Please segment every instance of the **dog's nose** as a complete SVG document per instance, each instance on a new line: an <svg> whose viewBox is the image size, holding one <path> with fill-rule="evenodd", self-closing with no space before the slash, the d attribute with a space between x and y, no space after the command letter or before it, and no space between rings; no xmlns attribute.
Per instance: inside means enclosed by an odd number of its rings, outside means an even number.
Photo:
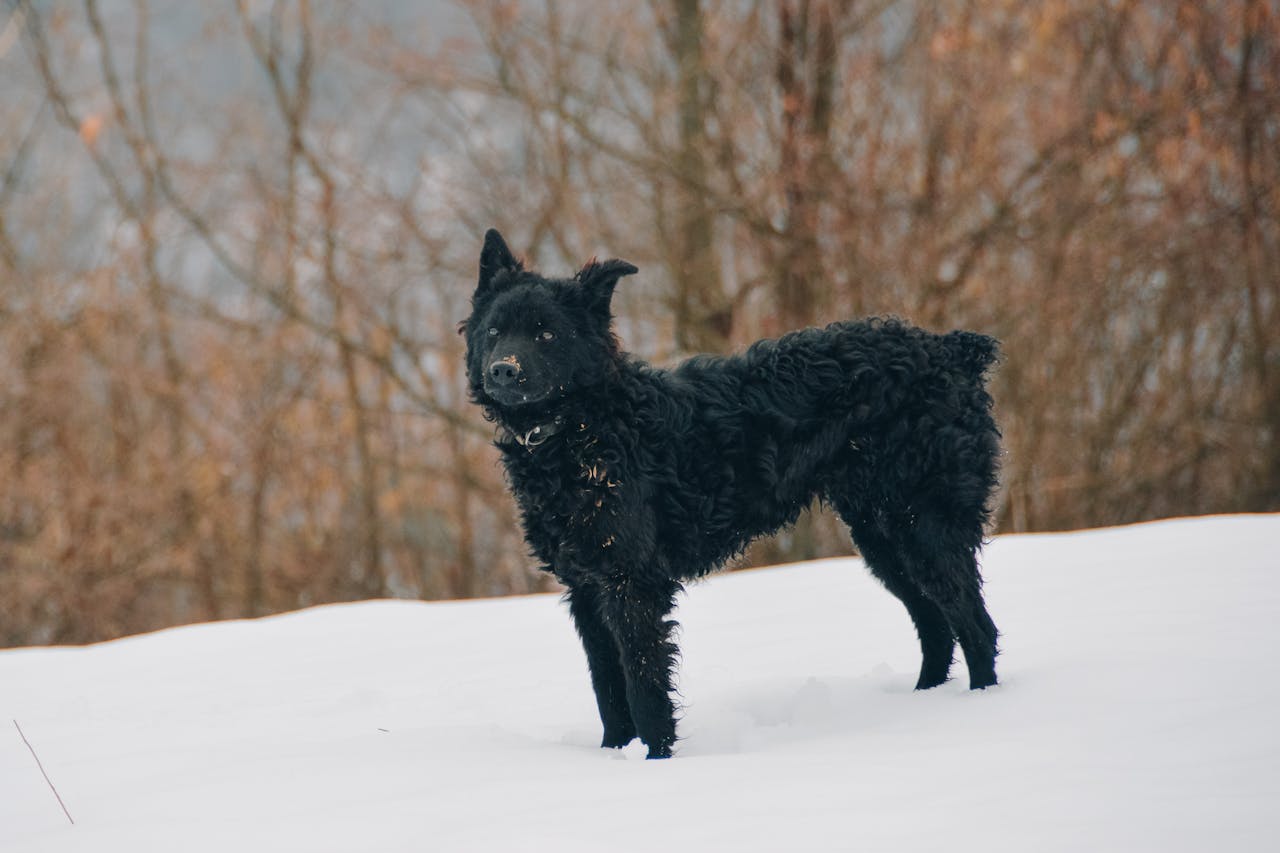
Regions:
<svg viewBox="0 0 1280 853"><path fill-rule="evenodd" d="M521 379L522 371L518 363L514 359L495 361L490 367L489 371L491 379L500 386L507 386L516 384Z"/></svg>

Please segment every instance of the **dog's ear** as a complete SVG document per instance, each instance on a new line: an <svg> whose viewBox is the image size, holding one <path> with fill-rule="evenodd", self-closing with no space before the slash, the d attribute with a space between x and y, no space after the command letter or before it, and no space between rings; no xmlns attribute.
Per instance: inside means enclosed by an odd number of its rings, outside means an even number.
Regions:
<svg viewBox="0 0 1280 853"><path fill-rule="evenodd" d="M477 302L489 293L494 279L500 272L507 270L519 271L523 268L521 262L514 257L500 233L495 229L490 229L485 233L484 241L479 263L479 276L474 298Z"/></svg>
<svg viewBox="0 0 1280 853"><path fill-rule="evenodd" d="M607 313L613 292L619 278L637 273L638 267L623 260L611 259L600 263L593 259L584 266L575 277L581 286L588 306L593 308L602 309Z"/></svg>

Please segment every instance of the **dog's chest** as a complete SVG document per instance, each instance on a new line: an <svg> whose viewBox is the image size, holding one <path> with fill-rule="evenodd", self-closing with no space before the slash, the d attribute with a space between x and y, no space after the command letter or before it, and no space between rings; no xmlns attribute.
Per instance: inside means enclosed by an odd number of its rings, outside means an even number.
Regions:
<svg viewBox="0 0 1280 853"><path fill-rule="evenodd" d="M507 454L506 460L513 491L521 510L527 539L538 557L559 571L569 554L577 562L597 566L616 545L623 515L624 491L619 452L592 436L573 436L560 445Z"/></svg>

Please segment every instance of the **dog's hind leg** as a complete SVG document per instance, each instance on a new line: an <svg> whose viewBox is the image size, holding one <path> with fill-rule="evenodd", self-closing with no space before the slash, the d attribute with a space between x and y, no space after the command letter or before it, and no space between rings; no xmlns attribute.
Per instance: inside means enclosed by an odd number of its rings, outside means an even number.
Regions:
<svg viewBox="0 0 1280 853"><path fill-rule="evenodd" d="M586 653L592 683L604 731L601 746L605 748L622 748L637 736L626 694L626 683L617 642L604 621L601 609L601 591L593 585L574 585L565 596Z"/></svg>
<svg viewBox="0 0 1280 853"><path fill-rule="evenodd" d="M915 689L921 690L938 686L946 681L953 661L955 645L955 635L943 610L926 595L911 577L898 550L871 521L851 512L840 513L850 527L855 542L871 572L884 586L904 604L916 629L922 652L922 664Z"/></svg>
<svg viewBox="0 0 1280 853"><path fill-rule="evenodd" d="M939 606L954 630L964 653L972 689L980 689L997 684L996 665L998 631L986 609L982 593L982 581L975 556L981 541L981 526L976 524L970 533L929 515L922 515L906 535L907 568L925 595Z"/></svg>
<svg viewBox="0 0 1280 853"><path fill-rule="evenodd" d="M666 579L643 582L630 578L620 578L603 589L603 613L620 649L628 703L638 736L647 746L649 759L670 757L676 739L674 708L671 698L672 680L678 649L670 637L677 623L667 618L680 587L678 583Z"/></svg>

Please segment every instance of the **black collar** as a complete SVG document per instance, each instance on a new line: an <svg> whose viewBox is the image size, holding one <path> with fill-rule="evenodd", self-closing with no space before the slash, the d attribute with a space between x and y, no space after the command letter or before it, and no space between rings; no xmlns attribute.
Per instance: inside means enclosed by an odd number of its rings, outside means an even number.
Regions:
<svg viewBox="0 0 1280 853"><path fill-rule="evenodd" d="M516 442L531 452L537 447L562 430L565 422L563 416L556 416L552 421L538 425L522 433L512 432L512 436Z"/></svg>

